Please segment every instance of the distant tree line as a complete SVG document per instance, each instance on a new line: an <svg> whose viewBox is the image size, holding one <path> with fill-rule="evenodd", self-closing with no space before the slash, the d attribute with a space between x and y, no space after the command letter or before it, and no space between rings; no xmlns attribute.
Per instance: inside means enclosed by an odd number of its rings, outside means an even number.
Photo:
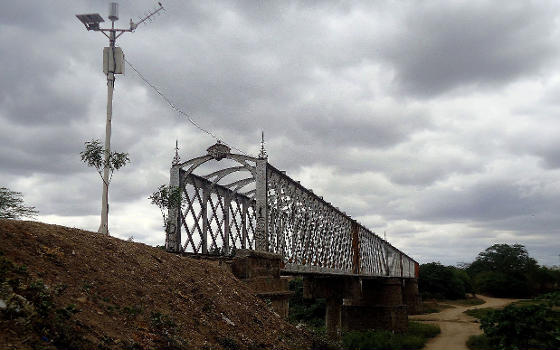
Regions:
<svg viewBox="0 0 560 350"><path fill-rule="evenodd" d="M540 266L535 259L531 258L523 245L495 244L478 254L474 262L458 267L441 265L438 261L420 265L419 287L424 299L434 298L439 299L458 299L465 298L467 293L480 293L498 297L516 297L523 298L553 291L560 289L560 269Z"/></svg>

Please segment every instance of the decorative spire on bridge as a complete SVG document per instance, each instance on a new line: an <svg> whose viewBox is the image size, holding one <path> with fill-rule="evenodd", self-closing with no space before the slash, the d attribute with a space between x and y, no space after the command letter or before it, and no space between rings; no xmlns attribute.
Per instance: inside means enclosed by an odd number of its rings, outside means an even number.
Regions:
<svg viewBox="0 0 560 350"><path fill-rule="evenodd" d="M264 131L261 131L261 149L259 154L259 158L262 159L266 159L268 156L266 151L265 148L264 143L265 145L264 138Z"/></svg>
<svg viewBox="0 0 560 350"><path fill-rule="evenodd" d="M178 153L179 148L178 145L178 140L176 140L175 153L174 158L173 156L172 164L175 165L179 163L180 161L180 157Z"/></svg>

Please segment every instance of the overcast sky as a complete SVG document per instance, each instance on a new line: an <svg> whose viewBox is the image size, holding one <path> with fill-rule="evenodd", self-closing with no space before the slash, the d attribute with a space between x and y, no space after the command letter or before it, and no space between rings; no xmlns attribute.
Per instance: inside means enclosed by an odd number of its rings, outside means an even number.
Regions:
<svg viewBox="0 0 560 350"><path fill-rule="evenodd" d="M472 261L479 252L495 243L522 243L541 264L558 265L560 256L560 3L554 1L198 1L165 0L166 14L117 40L130 62L193 118L231 144L251 154L258 154L261 129L265 132L269 162L380 234L386 232L389 241L421 263L437 261L447 264ZM102 49L108 41L101 33L86 30L74 14L98 12L107 19L108 1L20 1L4 2L0 18L0 185L23 193L26 203L39 209L38 220L96 231L99 225L101 182L96 172L79 161L84 141L105 138L106 78L102 71ZM132 163L115 174L110 191L110 234L155 245L165 242L160 211L146 199L159 184L167 183L176 138L182 160L201 155L215 140L186 123L128 67L125 75L117 76L113 110L113 149L129 153ZM124 0L120 2L120 27L157 5L150 0Z"/></svg>

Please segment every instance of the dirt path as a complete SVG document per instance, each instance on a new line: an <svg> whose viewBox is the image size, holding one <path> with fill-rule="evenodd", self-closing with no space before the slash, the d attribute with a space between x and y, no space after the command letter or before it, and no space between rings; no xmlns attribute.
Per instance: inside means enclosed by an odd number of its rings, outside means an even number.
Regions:
<svg viewBox="0 0 560 350"><path fill-rule="evenodd" d="M466 309L485 308L490 307L497 308L505 306L510 303L518 299L509 299L495 298L479 295L477 296L485 301L485 304L473 306L451 305L453 307L442 311L438 313L431 314L410 316L409 318L416 321L421 321L429 323L435 323L439 325L441 329L441 333L436 337L430 340L423 349L428 350L467 350L466 342L471 335L481 334L479 323L475 323L475 318L463 313Z"/></svg>

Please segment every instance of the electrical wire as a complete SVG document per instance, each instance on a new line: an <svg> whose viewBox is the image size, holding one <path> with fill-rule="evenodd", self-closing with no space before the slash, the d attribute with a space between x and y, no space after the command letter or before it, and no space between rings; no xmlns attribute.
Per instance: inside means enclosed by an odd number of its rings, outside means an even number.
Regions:
<svg viewBox="0 0 560 350"><path fill-rule="evenodd" d="M198 129L203 132L229 147L238 151L245 155L249 155L242 150L225 142L220 138L210 131L202 127L187 113L182 110L172 101L166 96L153 84L146 78L125 58L124 59L128 65L138 76L146 84L153 90L177 113L182 116L187 118L188 121Z"/></svg>

